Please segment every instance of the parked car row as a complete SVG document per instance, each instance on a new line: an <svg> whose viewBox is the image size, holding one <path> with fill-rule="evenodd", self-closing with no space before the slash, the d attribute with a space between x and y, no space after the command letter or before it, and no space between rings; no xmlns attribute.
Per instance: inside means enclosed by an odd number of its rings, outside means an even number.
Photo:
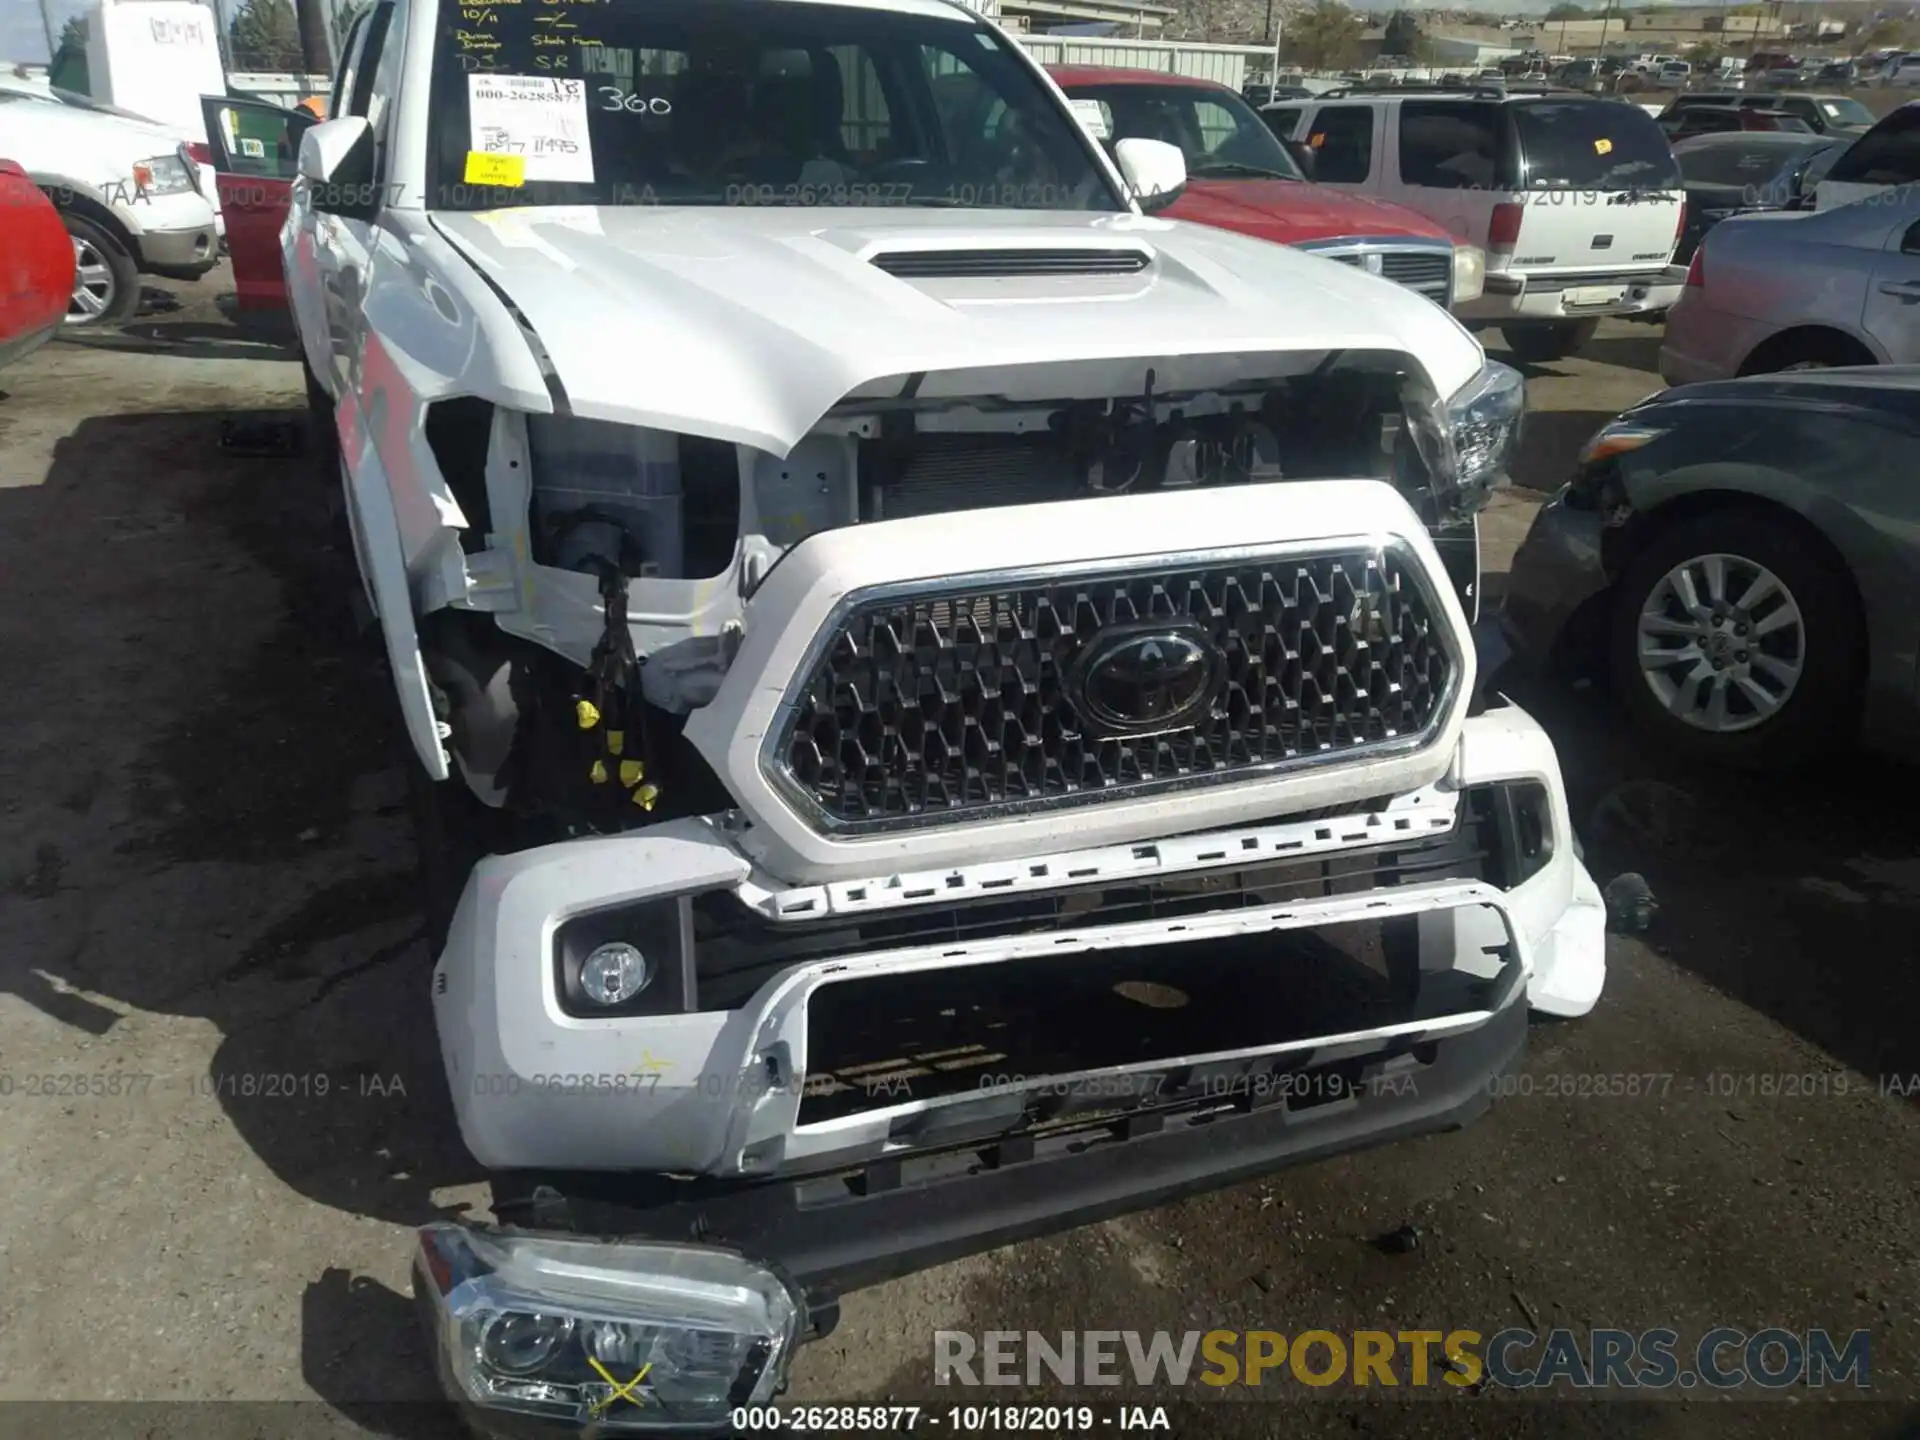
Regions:
<svg viewBox="0 0 1920 1440"><path fill-rule="evenodd" d="M1652 116L1635 105L1572 93L1402 92L1341 95L1267 106L1261 113L1275 134L1305 147L1319 184L1405 205L1436 221L1456 240L1484 250L1486 273L1480 298L1453 307L1471 327L1500 329L1513 353L1532 363L1564 358L1588 342L1601 317L1659 313L1679 297L1685 270L1670 263L1684 228L1683 182L1668 139Z"/></svg>

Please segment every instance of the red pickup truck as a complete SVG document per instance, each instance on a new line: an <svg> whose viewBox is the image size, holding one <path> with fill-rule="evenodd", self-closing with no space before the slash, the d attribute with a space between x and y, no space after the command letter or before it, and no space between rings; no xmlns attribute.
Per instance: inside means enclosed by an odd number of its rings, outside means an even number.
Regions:
<svg viewBox="0 0 1920 1440"><path fill-rule="evenodd" d="M0 159L0 367L19 359L51 337L60 327L70 303L75 281L74 247L53 204L17 163Z"/></svg>
<svg viewBox="0 0 1920 1440"><path fill-rule="evenodd" d="M1225 229L1317 252L1398 281L1446 307L1479 295L1483 258L1469 246L1458 246L1441 226L1410 209L1311 183L1299 162L1236 91L1207 80L1155 71L1053 65L1048 72L1092 126L1091 107L1098 105L1107 141L1138 138L1176 143L1185 155L1190 183L1177 201L1159 215Z"/></svg>

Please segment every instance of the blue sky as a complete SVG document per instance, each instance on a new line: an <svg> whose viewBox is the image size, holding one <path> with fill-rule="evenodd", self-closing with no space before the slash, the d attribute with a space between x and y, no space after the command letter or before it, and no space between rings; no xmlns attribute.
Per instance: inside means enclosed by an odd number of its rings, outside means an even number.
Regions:
<svg viewBox="0 0 1920 1440"><path fill-rule="evenodd" d="M0 59L10 62L45 63L48 57L39 0L0 0ZM46 0L46 7L52 16L56 37L68 16L85 13L91 7L90 0Z"/></svg>

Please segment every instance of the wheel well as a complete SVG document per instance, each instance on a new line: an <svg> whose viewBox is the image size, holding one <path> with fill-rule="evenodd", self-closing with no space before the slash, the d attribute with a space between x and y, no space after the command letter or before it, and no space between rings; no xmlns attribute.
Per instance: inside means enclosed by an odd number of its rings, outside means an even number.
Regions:
<svg viewBox="0 0 1920 1440"><path fill-rule="evenodd" d="M1793 531L1842 578L1841 592L1846 598L1858 634L1862 637L1861 654L1867 653L1868 613L1855 576L1841 551L1824 532L1798 512L1779 502L1742 492L1703 489L1679 495L1651 511L1641 513L1605 552L1605 565L1609 579L1608 592L1610 596L1636 557L1660 534L1678 524L1709 514L1746 513Z"/></svg>
<svg viewBox="0 0 1920 1440"><path fill-rule="evenodd" d="M140 247L123 223L105 206L64 186L56 187L41 186L58 210L73 213L98 225L109 233L138 265L141 257Z"/></svg>
<svg viewBox="0 0 1920 1440"><path fill-rule="evenodd" d="M1740 375L1767 373L1797 359L1822 359L1838 364L1874 364L1877 359L1863 343L1842 331L1820 326L1801 326L1777 333L1756 346L1741 366Z"/></svg>

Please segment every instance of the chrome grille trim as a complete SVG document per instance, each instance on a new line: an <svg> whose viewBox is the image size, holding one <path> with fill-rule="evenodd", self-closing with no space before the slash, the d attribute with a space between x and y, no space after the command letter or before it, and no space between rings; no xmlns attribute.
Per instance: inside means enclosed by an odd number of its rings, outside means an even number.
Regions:
<svg viewBox="0 0 1920 1440"><path fill-rule="evenodd" d="M814 638L790 682L760 748L762 776L805 823L818 833L848 836L889 833L943 824L971 823L1115 800L1133 800L1420 752L1446 724L1456 705L1464 665L1463 638L1455 633L1418 552L1398 537L1323 538L1282 547L1242 548L1145 558L1130 565L1101 564L931 578L846 593ZM1182 582L1191 593L1195 572L1226 571L1237 567L1292 566L1297 600L1301 566L1317 562L1338 568L1340 561L1362 560L1366 575L1383 580L1384 588L1368 584L1369 594L1397 593L1396 625L1410 608L1417 637L1396 636L1394 644L1424 643L1437 651L1437 673L1425 676L1426 701L1412 732L1386 726L1386 734L1267 758L1235 760L1231 723L1210 714L1205 732L1193 726L1184 742L1212 762L1206 770L1191 767L1135 779L1125 775L1126 764L1095 761L1105 775L1116 768L1124 773L1092 785L1049 785L957 803L910 805L895 814L846 814L849 782L822 775L805 779L792 763L795 732L824 682L828 653L862 612L900 606L967 610L992 594L1066 585ZM1260 743L1269 750L1280 727L1263 723ZM883 727L876 739L882 749L893 738ZM1058 656L1049 663L1053 676L1065 673ZM1057 701L1042 718L1042 727L1060 709ZM979 645L992 651L997 666L999 641ZM971 771L962 764L959 778L971 784ZM1335 714L1328 723L1344 726L1346 715ZM1150 757L1158 768L1163 758L1157 748ZM994 759L1004 781L1006 761ZM891 793L893 779L878 782ZM1262 699L1267 684L1262 660Z"/></svg>
<svg viewBox="0 0 1920 1440"><path fill-rule="evenodd" d="M1394 238L1346 237L1335 240L1303 243L1296 248L1382 275L1443 306L1450 304L1453 278L1453 250L1451 245ZM1377 258L1378 269L1368 262Z"/></svg>

